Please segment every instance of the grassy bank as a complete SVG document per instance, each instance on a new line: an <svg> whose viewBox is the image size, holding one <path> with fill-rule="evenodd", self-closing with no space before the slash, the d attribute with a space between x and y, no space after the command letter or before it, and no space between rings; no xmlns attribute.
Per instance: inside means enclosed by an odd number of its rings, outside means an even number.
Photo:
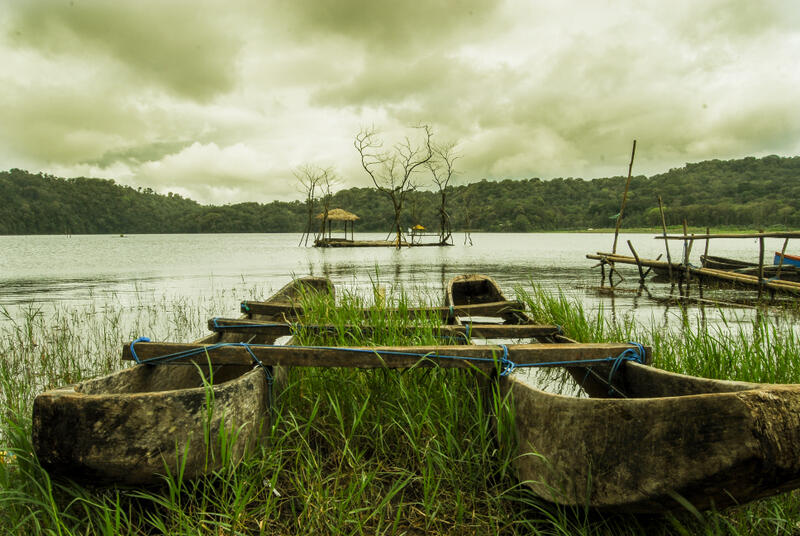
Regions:
<svg viewBox="0 0 800 536"><path fill-rule="evenodd" d="M640 518L618 515L602 517L588 512L555 508L537 500L515 481L503 428L511 424L501 418L501 441L495 441L481 379L462 371L438 369L389 370L293 369L287 390L278 397L277 418L270 430L270 447L208 478L186 483L165 478L164 488L147 490L84 487L52 479L37 465L30 446L30 411L33 395L41 390L120 368L120 342L142 335L185 341L197 337L207 317L231 309L229 296L213 296L206 301L144 305L137 317L123 322L112 304L102 310L31 310L23 319L5 323L0 334L1 450L6 452L0 464L0 532L14 534L423 534L772 534L789 532L800 526L800 500L792 493L726 511L662 518ZM575 300L534 290L520 295L540 323L558 323L574 339L601 341L636 340L654 347L655 367L711 377L777 382L799 382L797 339L790 322L775 318L761 318L734 331L723 326L707 331L689 323L668 329L625 322L610 324L601 313L587 313ZM344 292L335 307L323 299L309 299L305 305L314 323L359 324L358 310L375 302L402 309L394 316L377 307L368 323L381 326L377 332L355 334L339 329L322 337L310 332L298 333L299 344L442 344L435 334L438 318L408 319L401 311L419 300L401 292L387 301L376 291L375 300ZM412 334L400 328L411 321L421 328Z"/></svg>

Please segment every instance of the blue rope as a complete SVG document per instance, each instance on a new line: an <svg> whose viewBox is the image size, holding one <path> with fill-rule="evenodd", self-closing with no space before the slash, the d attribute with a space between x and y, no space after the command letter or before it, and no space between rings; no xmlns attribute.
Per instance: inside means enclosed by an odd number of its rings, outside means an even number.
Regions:
<svg viewBox="0 0 800 536"><path fill-rule="evenodd" d="M135 352L134 345L138 342L151 342L147 337L140 337L131 343L130 348L132 356L137 364L151 364L171 362L188 357L205 353L223 347L243 347L251 356L256 364L266 371L267 367L260 361L252 350L252 347L313 349L346 351L356 353L376 354L374 349L365 349L319 346L283 346L260 344L253 345L242 342L219 343L141 360ZM501 366L500 376L507 376L517 368L549 367L560 366L575 366L605 363L613 363L609 376L609 383L623 361L632 361L643 364L646 356L643 345L636 342L629 342L635 348L628 348L615 357L596 358L576 360L517 364L508 358L508 349L506 345L500 345L503 351L501 358L497 361ZM466 356L436 355L394 351L382 351L381 355L394 356L459 360L473 362L495 362L495 359Z"/></svg>
<svg viewBox="0 0 800 536"><path fill-rule="evenodd" d="M139 342L150 342L150 339L146 337L140 337L130 343L130 351L134 361L138 364L154 364L166 363L201 354L221 347L234 346L242 347L249 353L255 364L261 368L266 374L268 382L272 383L273 379L272 375L268 367L263 364L253 352L250 344L243 342L219 343L207 346L164 355L146 359L140 359L135 351L135 344ZM258 346L268 346L266 345L255 345Z"/></svg>

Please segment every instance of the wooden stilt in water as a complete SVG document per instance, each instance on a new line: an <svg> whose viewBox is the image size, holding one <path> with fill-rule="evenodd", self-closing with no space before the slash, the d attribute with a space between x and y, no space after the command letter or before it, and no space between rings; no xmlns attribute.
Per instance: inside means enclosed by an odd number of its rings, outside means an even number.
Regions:
<svg viewBox="0 0 800 536"><path fill-rule="evenodd" d="M620 211L617 217L612 253L616 253L617 241L626 202L632 174L632 167L634 159L636 147L636 140L634 140L632 150L627 179L625 186L621 207Z"/></svg>
<svg viewBox="0 0 800 536"><path fill-rule="evenodd" d="M662 201L661 196L658 196L658 200L661 219L662 225L662 232L664 237L666 237L667 233ZM664 239L667 258L667 262L669 263L668 269L669 277L670 281L673 281L672 265L670 252L669 250L668 241Z"/></svg>
<svg viewBox="0 0 800 536"><path fill-rule="evenodd" d="M641 262L630 240L628 240L627 243L636 261L636 263L639 273L639 278L640 286L644 284L645 279Z"/></svg>
<svg viewBox="0 0 800 536"><path fill-rule="evenodd" d="M688 235L688 226L685 217L683 221L684 243L684 257L683 261L684 265L685 280L686 286L686 295L688 298L689 292L690 279L689 260L689 246L687 237Z"/></svg>
<svg viewBox="0 0 800 536"><path fill-rule="evenodd" d="M781 272L784 261L785 252L788 244L788 239L787 237L784 241L781 252L781 254L775 278L780 279Z"/></svg>
<svg viewBox="0 0 800 536"><path fill-rule="evenodd" d="M758 276L759 280L758 291L758 299L761 300L763 291L764 277L764 238L762 235L759 239L759 257ZM759 233L763 233L763 230L759 230Z"/></svg>
<svg viewBox="0 0 800 536"><path fill-rule="evenodd" d="M600 262L601 276L601 287L603 287L605 283L605 261L601 260Z"/></svg>

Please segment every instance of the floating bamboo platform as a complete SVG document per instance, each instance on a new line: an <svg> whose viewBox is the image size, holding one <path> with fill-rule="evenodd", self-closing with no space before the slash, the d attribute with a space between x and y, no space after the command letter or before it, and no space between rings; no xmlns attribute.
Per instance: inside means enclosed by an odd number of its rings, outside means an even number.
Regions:
<svg viewBox="0 0 800 536"><path fill-rule="evenodd" d="M639 258L638 263L635 257L610 253L598 252L595 254L587 254L585 258L589 259L609 263L630 264L635 266L640 265L652 269L657 275L669 275L670 263L660 260L643 258ZM678 263L671 263L671 266L674 273L685 270L684 266Z"/></svg>
<svg viewBox="0 0 800 536"><path fill-rule="evenodd" d="M796 294L800 294L800 282L760 278L756 276L715 269L695 267L691 265L687 266L677 263L672 263L673 274L679 278L684 278L687 271L691 277L708 281L723 281L753 288L764 288L775 291ZM633 257L604 253L592 254L585 255L588 259L597 260L610 264L626 264L651 268L659 275L668 275L669 263L652 259L641 258L637 259Z"/></svg>
<svg viewBox="0 0 800 536"><path fill-rule="evenodd" d="M346 248L369 247L390 247L394 248L398 247L396 241L382 240L352 240L331 238L333 239L319 239L314 242L314 247L329 248ZM414 243L406 241L402 241L399 247L413 247L436 246L450 246L453 244L436 242L428 243Z"/></svg>

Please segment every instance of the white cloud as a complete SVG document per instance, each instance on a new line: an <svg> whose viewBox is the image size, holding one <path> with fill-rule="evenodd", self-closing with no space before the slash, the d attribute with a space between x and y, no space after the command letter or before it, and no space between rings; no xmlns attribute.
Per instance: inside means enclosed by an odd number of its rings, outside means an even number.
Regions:
<svg viewBox="0 0 800 536"><path fill-rule="evenodd" d="M459 141L461 179L621 175L627 168L631 139L640 140L635 172L653 174L694 160L793 153L800 150L800 114L795 101L800 88L800 9L793 0L767 0L757 3L732 0L662 2L655 0L611 3L509 0L503 3L471 0L456 10L445 0L407 11L397 4L340 2L323 12L311 1L258 3L238 0L221 9L214 2L122 4L12 1L0 19L0 165L61 174L98 176L215 203L297 198L292 171L303 163L337 168L346 186L368 186L351 141L362 126L374 125L389 137L415 123L428 122L443 139Z"/></svg>

